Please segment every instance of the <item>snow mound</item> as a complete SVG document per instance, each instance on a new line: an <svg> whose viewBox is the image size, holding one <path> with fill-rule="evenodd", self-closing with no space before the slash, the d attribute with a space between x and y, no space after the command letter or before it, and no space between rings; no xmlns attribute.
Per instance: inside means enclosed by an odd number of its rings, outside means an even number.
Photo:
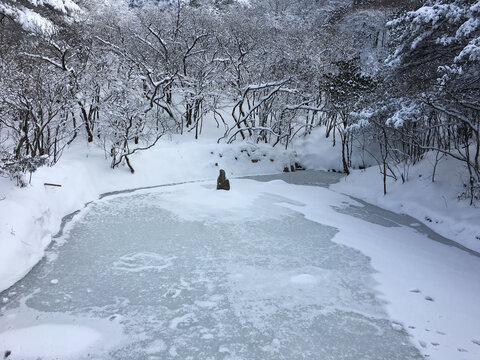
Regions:
<svg viewBox="0 0 480 360"><path fill-rule="evenodd" d="M26 360L44 358L73 358L78 354L83 353L102 339L102 335L94 329L85 326L73 325L45 324L6 331L0 334L0 349L8 349L15 358L21 358Z"/></svg>

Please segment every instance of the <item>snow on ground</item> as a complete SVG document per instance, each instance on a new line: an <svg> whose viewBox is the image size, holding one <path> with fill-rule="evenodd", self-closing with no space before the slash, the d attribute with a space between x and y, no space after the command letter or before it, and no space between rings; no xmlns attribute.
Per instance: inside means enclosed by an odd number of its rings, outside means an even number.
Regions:
<svg viewBox="0 0 480 360"><path fill-rule="evenodd" d="M65 358L85 351L89 347L100 340L101 336L98 332L87 327L69 325L46 324L17 329L4 332L0 340L0 348L9 348L15 355L30 358L35 358L41 355L47 357L60 357Z"/></svg>
<svg viewBox="0 0 480 360"><path fill-rule="evenodd" d="M25 305L28 297L20 303L20 311L7 311L3 313L4 325L0 338L0 349L10 351L13 359L38 359L42 358L53 359L77 359L87 353L93 352L99 354L106 353L120 343L127 341L122 332L122 327L116 319L103 319L72 316L66 314L41 312L34 310Z"/></svg>
<svg viewBox="0 0 480 360"><path fill-rule="evenodd" d="M372 167L364 171L354 170L350 176L342 179L338 184L331 185L333 190L351 195L398 213L404 213L416 218L438 233L474 251L480 252L480 207L478 203L475 207L470 206L468 200L459 199L458 195L464 191L462 184L468 172L458 162L447 159L439 164L435 181L432 184L432 156L426 156L419 164L411 168L408 181L402 184L401 180L395 181L389 178L387 186L387 196L383 196L383 187L378 167Z"/></svg>
<svg viewBox="0 0 480 360"><path fill-rule="evenodd" d="M374 277L379 282L378 289L386 304L387 311L394 320L393 327L401 327L412 335L423 354L427 354L433 359L451 360L456 359L477 359L480 355L480 348L477 343L480 332L480 323L471 319L480 319L480 311L476 305L480 290L478 275L480 268L480 259L461 250L448 247L430 240L425 235L417 233L413 228L401 227L387 227L369 223L357 218L342 216L337 212L330 210L328 204L337 203L330 191L322 188L302 188L295 191L295 196L288 196L293 200L301 202L304 206L283 205L305 214L308 219L340 229L333 241L358 249L371 258L372 265L378 272ZM286 191L278 189L279 193Z"/></svg>
<svg viewBox="0 0 480 360"><path fill-rule="evenodd" d="M130 157L136 173L132 175L125 167L113 170L109 168L109 161L105 159L104 152L95 147L87 148L84 142L72 145L54 167L43 167L32 175L32 185L22 189L16 187L6 179L0 178L0 200L0 222L0 291L7 288L20 279L41 259L54 234L59 231L62 218L66 215L82 208L85 203L98 199L99 195L106 192L170 183L209 179L216 179L220 168L226 169L227 177L265 173L277 173L294 164L294 152L268 146L239 143L234 145L218 144L211 140L201 141L188 141L178 136L160 142L156 147L146 152L140 152ZM62 188L45 186L44 183L61 184Z"/></svg>
<svg viewBox="0 0 480 360"><path fill-rule="evenodd" d="M451 158L445 158L440 161L436 171L435 182L432 182L432 175L435 162L435 154L431 153L426 155L422 161L409 169L408 181L403 184L400 179L396 181L391 178L387 180L387 195L383 196L383 187L382 178L378 166L372 166L364 170L352 170L351 175L342 179L339 183L331 185L331 189L343 193L350 195L395 212L407 214L419 220L439 234L475 251L480 252L480 203L474 207L470 206L468 200L459 199L458 195L464 191L462 184L467 183L468 179L467 169L457 161ZM331 147L331 139L324 139L324 129L318 129L313 135L297 146L298 158L301 164L309 169L328 170L334 169L341 170L341 146ZM356 166L362 163L358 157L353 159ZM374 164L373 160L366 158L366 164Z"/></svg>
<svg viewBox="0 0 480 360"><path fill-rule="evenodd" d="M315 170L323 170L328 171L332 170L339 171L343 171L341 152L341 143L338 134L336 136L336 143L333 147L333 139L335 135L332 130L328 138L325 137L326 128L322 125L313 129L309 136L298 138L294 145L296 151L298 160L304 168ZM355 168L369 166L376 164L375 160L365 152L358 148L357 144L354 144L355 150L352 155L352 164Z"/></svg>
<svg viewBox="0 0 480 360"><path fill-rule="evenodd" d="M374 276L378 283L379 296L385 300L388 312L393 319L392 328L407 330L422 352L437 360L478 359L480 352L480 326L477 320L480 314L476 301L480 293L478 275L480 271L478 258L435 242L411 228L379 226L334 210L332 204L352 204L351 200L337 193L346 193L397 212L410 214L440 233L476 251L480 250L479 239L480 210L469 207L466 201L458 201L457 194L463 190L456 185L465 172L449 159L440 163L435 184L431 182L432 159L426 157L420 164L410 169L409 181L405 184L388 180L388 196L383 196L380 176L375 166L363 172L358 171L331 187L336 193L317 187L298 187L275 180L257 191L272 193L290 199L282 205L305 215L308 219L340 229L334 240L359 250L371 258L372 266L379 272ZM32 186L19 190L4 179L0 180L0 205L0 290L6 289L26 274L41 258L52 237L58 230L63 216L83 207L86 202L94 200L103 192L161 184L207 179L214 183L220 167L226 169L228 177L253 174L280 172L295 161L292 153L248 144L220 145L209 142L187 142L176 137L162 142L152 150L130 157L137 172L132 176L126 168L111 170L101 151L78 144L69 149L55 167L41 169L32 175ZM193 184L181 186L183 198L173 197L162 205L184 217L198 217L199 205L206 217L227 211L226 204L236 204L235 212L231 212L232 219L246 211L259 193L250 191L256 187L251 181L243 180L232 184L232 191L219 193ZM44 331L82 334L79 348L87 348L96 342L96 330L88 326L67 327L46 322L35 327L25 327L22 333L5 331L1 337L33 336ZM330 159L337 150L325 147L324 152L315 154L315 142L313 137L296 148L301 162L311 168L331 168ZM306 287L316 286L316 279L306 272L289 276L288 282ZM161 266L148 254L142 254L147 266ZM123 258L119 268L128 268L132 258ZM44 187L45 182L62 184L62 188Z"/></svg>

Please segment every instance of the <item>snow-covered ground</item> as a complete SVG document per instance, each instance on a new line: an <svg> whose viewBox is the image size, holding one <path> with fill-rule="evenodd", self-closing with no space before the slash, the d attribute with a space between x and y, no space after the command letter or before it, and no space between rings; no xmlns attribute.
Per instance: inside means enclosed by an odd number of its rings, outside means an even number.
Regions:
<svg viewBox="0 0 480 360"><path fill-rule="evenodd" d="M406 331L413 337L412 342L422 353L439 360L476 359L480 357L480 324L475 321L480 315L476 302L480 294L478 278L480 258L431 240L425 235L415 230L415 222L410 226L400 226L391 220L384 222L353 215L362 205L341 194L345 193L395 211L410 214L445 236L478 252L479 210L455 198L460 190L454 186L463 172L447 160L439 165L436 182L432 184L429 178L431 165L427 157L422 164L411 169L409 183L388 182L388 196L381 195L381 181L376 168L353 172L352 176L327 189L319 187L289 185L279 181L261 184L247 180L234 180L230 193L218 193L200 183L178 185L173 192L175 196L162 206L187 221L197 217L206 222L215 215L224 214L241 219L252 215L252 205L265 193L283 197L282 206L304 215L308 220L338 229L333 241L359 250L371 259L371 265L377 272L373 276L378 283L376 297L384 303L392 328L397 331ZM84 207L85 202L94 201L103 193L120 190L164 184L204 180L214 183L220 168L225 168L228 177L281 172L295 161L293 153L267 147L256 147L250 144L220 145L211 140L195 141L174 138L164 140L153 150L137 154L131 159L136 171L133 176L125 168L111 170L101 151L78 144L66 151L60 162L52 168L43 168L32 175L32 186L22 189L14 188L6 179L0 179L0 207L0 290L6 289L24 276L42 257L54 234L59 230L62 216ZM102 333L103 324L66 316L37 324L18 319L15 308L4 314L8 325L0 335L0 344L26 336L37 340L36 335L47 332L80 334L85 341L78 346L80 352L103 341L102 334L119 334L120 320ZM325 153L314 153L314 137L296 147L300 161L309 167L330 169L332 165L322 160L334 157L336 150L325 147ZM323 280L310 271L301 271L288 277L290 283L300 287L321 286ZM150 347L153 352L166 347L158 338ZM139 258L135 257L119 259L127 268ZM8 290L4 295L5 311L11 300ZM64 346L65 352L56 356L67 358L71 346ZM281 345L274 338L269 346L273 349ZM56 277L47 280L51 286L58 286ZM59 183L62 187L46 187L43 183ZM22 314L28 314L31 309L23 307ZM40 315L36 313L26 318L35 319ZM76 328L68 327L73 322L80 325Z"/></svg>
<svg viewBox="0 0 480 360"><path fill-rule="evenodd" d="M350 176L344 178L338 183L331 186L332 190L350 195L395 212L407 214L421 221L436 232L476 252L480 252L480 202L473 207L469 205L468 200L458 198L464 190L462 184L468 183L468 174L467 169L454 159L445 157L438 163L434 182L432 182L432 175L435 162L435 154L431 153L426 155L423 160L409 169L408 179L404 184L399 178L396 182L393 178L387 178L387 195L383 196L383 182L378 166L372 166L364 170L353 170ZM331 139L325 139L323 129L318 129L310 137L297 145L296 149L299 155L299 161L309 169L328 170L341 170L341 148L338 144L335 148L331 148ZM358 156L353 159L354 165L358 166L362 161ZM367 158L365 162L371 166L375 163L373 159Z"/></svg>

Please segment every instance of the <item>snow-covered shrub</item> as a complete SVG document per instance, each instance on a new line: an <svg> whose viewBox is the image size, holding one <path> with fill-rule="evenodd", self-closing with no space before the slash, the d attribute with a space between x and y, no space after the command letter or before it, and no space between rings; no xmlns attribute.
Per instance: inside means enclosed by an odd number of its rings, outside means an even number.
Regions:
<svg viewBox="0 0 480 360"><path fill-rule="evenodd" d="M17 186L24 187L29 183L30 179L26 180L25 176L27 173L31 176L32 173L36 171L39 167L43 166L47 163L48 159L47 155L33 157L29 156L22 157L18 159L11 155L6 153L0 153L0 176L7 177L11 180L15 181Z"/></svg>

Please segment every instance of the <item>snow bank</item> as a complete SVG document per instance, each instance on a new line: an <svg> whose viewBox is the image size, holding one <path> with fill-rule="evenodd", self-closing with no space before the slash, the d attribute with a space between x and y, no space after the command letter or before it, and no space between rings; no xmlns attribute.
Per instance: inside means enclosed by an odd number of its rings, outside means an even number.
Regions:
<svg viewBox="0 0 480 360"><path fill-rule="evenodd" d="M382 177L374 159L365 153L363 157L359 155L353 155L352 164L356 169L361 165L371 166L364 171L352 170L350 176L344 178L337 184L331 185L331 189L353 196L392 211L409 215L421 221L437 233L480 253L480 207L471 207L467 200L459 199L458 195L465 191L461 184L468 183L468 173L461 163L451 158L445 158L440 161L437 167L435 180L432 184L432 175L435 162L435 153L427 154L421 162L410 168L408 179L405 183L388 178L387 195L383 196L383 186ZM305 168L313 170L342 170L341 151L341 144L337 142L336 146L332 148L332 140L325 138L325 128L315 128L311 135L296 145L295 149L298 153L297 159ZM362 154L362 150L356 149L354 153Z"/></svg>
<svg viewBox="0 0 480 360"><path fill-rule="evenodd" d="M101 335L94 330L84 326L64 325L53 324L47 325L41 325L11 330L3 333L0 342L0 348L9 348L14 354L23 358L29 358L36 359L40 356L45 357L60 357L65 358L76 354L80 354L100 340Z"/></svg>
<svg viewBox="0 0 480 360"><path fill-rule="evenodd" d="M295 158L294 153L266 145L254 145L246 142L231 145L217 144L211 142L187 141L179 136L161 142L154 148L146 152L141 152L129 157L136 171L132 176L127 168L109 169L109 162L102 151L95 147L87 148L84 143L72 145L65 153L57 165L51 168L43 167L33 174L31 186L20 190L4 178L0 180L0 291L4 290L23 277L42 257L54 234L58 231L63 217L83 207L85 203L97 199L101 193L133 188L193 180L216 179L220 168L226 169L227 177L261 174L277 173L294 164ZM63 187L44 186L44 183L59 184Z"/></svg>
<svg viewBox="0 0 480 360"><path fill-rule="evenodd" d="M77 359L86 353L102 355L121 343L128 343L129 339L124 336L122 325L118 319L103 319L75 316L59 313L40 312L32 309L24 304L28 298L21 300L21 310L16 309L8 310L3 314L5 320L0 328L0 349L10 351L13 358L26 360L47 359Z"/></svg>
<svg viewBox="0 0 480 360"><path fill-rule="evenodd" d="M371 203L398 213L404 213L416 218L436 232L474 251L480 252L480 207L471 207L468 201L458 197L464 190L462 184L467 182L468 176L467 170L456 160L449 158L442 160L438 165L434 183L432 180L432 174L435 158L434 154L428 154L422 161L410 169L408 180L404 184L400 179L396 181L390 178L387 181L387 195L383 196L383 183L378 167L372 167L364 171L354 170L350 176L344 178L338 183L331 186L333 190L359 198Z"/></svg>

